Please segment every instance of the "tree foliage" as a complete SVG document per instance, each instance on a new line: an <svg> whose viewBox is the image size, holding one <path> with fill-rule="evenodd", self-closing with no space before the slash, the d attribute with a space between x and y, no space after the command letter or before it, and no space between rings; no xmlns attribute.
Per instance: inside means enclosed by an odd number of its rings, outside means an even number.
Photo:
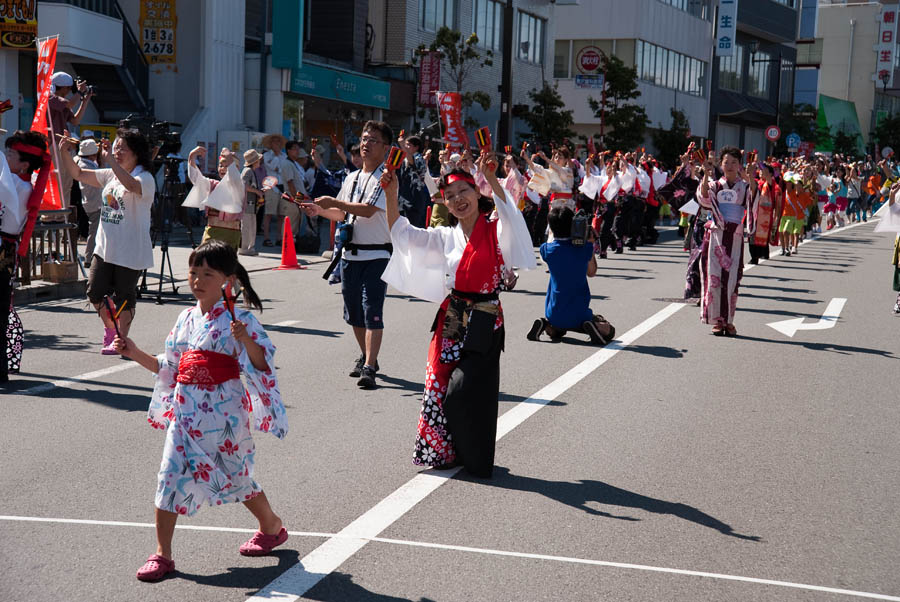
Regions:
<svg viewBox="0 0 900 602"><path fill-rule="evenodd" d="M644 108L640 105L628 102L639 98L641 94L637 86L637 70L626 66L619 57L604 55L602 59L605 73L605 83L606 89L605 102L589 97L588 102L596 117L603 120L605 133L603 144L606 149L628 151L639 147L644 137L644 133L649 122Z"/></svg>
<svg viewBox="0 0 900 602"><path fill-rule="evenodd" d="M479 124L467 115L469 108L476 103L487 111L491 105L491 97L487 92L470 90L466 84L474 70L493 65L493 53L489 50L482 52L477 48L478 38L475 32L466 37L459 31L443 26L437 31L435 39L429 46L420 45L413 62L414 66L418 61L418 56L425 51L436 51L441 53L441 85L443 91L460 92L465 127L475 127ZM437 118L436 110L431 109L431 116L433 120ZM424 109L419 114L424 117Z"/></svg>
<svg viewBox="0 0 900 602"><path fill-rule="evenodd" d="M573 111L565 109L565 104L560 95L556 86L552 86L545 82L541 90L533 89L527 94L534 106L528 110L521 113L521 118L529 125L532 140L546 146L553 142L560 143L567 139L575 136L575 132L570 128L574 124Z"/></svg>
<svg viewBox="0 0 900 602"><path fill-rule="evenodd" d="M672 119L672 127L666 130L660 122L659 129L652 134L653 142L657 150L656 158L668 168L673 169L678 165L680 156L686 151L690 141L690 125L685 113L673 107L670 111Z"/></svg>
<svg viewBox="0 0 900 602"><path fill-rule="evenodd" d="M881 119L875 128L873 133L873 137L881 148L888 146L894 149L900 149L900 115L890 115Z"/></svg>

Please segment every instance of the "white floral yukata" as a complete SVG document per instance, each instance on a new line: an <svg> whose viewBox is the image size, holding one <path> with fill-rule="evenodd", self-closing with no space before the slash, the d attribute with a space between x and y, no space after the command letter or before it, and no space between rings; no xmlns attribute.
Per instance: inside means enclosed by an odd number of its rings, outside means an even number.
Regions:
<svg viewBox="0 0 900 602"><path fill-rule="evenodd" d="M254 427L283 439L288 429L286 415L273 366L275 348L256 317L247 310L235 309L237 319L243 322L254 341L263 348L270 370L260 372L252 364L243 346L232 337L230 330L231 316L221 300L204 316L198 304L182 312L166 341L164 353L158 356L159 368L147 418L154 428L167 429L167 433L155 502L157 509L193 516L204 501L212 505L234 502L245 502L263 491L253 479L254 447L250 426L250 414L255 407ZM183 353L192 350L212 351L236 357L247 386L238 378L216 385L190 385L177 382L179 361Z"/></svg>

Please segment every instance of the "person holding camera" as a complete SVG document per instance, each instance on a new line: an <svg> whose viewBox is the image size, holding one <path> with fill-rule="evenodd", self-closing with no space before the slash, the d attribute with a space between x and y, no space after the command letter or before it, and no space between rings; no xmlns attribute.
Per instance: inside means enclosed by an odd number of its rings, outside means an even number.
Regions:
<svg viewBox="0 0 900 602"><path fill-rule="evenodd" d="M101 199L101 189L79 181L79 186L82 199L82 206L88 221L88 232L84 254L85 262L85 267L90 268L100 219ZM100 151L98 144L93 139L85 139L80 142L77 163L83 169L99 169Z"/></svg>
<svg viewBox="0 0 900 602"><path fill-rule="evenodd" d="M118 355L113 343L117 334L114 319L109 313L105 298L111 297L116 307L121 311L118 329L122 336L127 336L135 314L137 283L142 271L153 266L152 246L150 237L151 213L156 187L152 172L152 150L148 139L138 129L119 129L114 144L104 140L100 150L103 163L111 167L104 169L84 169L74 162L70 153L72 143L68 137L62 139L59 145L59 153L66 170L74 180L101 188L101 208L100 221L87 286L88 299L97 311L104 326L104 335L101 353L105 355Z"/></svg>
<svg viewBox="0 0 900 602"><path fill-rule="evenodd" d="M310 203L304 203L303 208L309 216L322 216L333 221L342 222L338 235L343 244L340 262L342 292L344 303L344 319L352 328L361 353L349 375L358 379L357 384L364 389L376 388L375 378L379 367L377 360L383 337L383 306L388 285L381 278L393 250L385 212L385 197L380 181L384 168L384 161L393 139L393 130L385 122L369 121L364 126L360 141L362 168L347 177L337 197L323 196Z"/></svg>
<svg viewBox="0 0 900 602"><path fill-rule="evenodd" d="M92 87L89 87L85 81L79 80L76 87L75 82L70 74L60 71L51 75L51 82L54 92L48 100L48 107L47 118L54 134L61 135L72 126L78 126L86 110L93 93ZM65 206L69 205L73 181L67 169L59 167L62 161L58 156L58 149L55 144L51 144L54 164L59 172L61 188L60 192L65 201ZM79 109L72 112L77 104Z"/></svg>
<svg viewBox="0 0 900 602"><path fill-rule="evenodd" d="M600 315L594 315L590 308L591 295L587 278L596 276L597 264L593 250L595 237L588 214L580 210L577 214L567 206L558 206L550 210L548 220L553 240L540 246L541 257L549 268L550 276L545 303L545 317L536 319L526 336L528 340L537 341L542 333L546 333L556 343L570 330L587 334L594 344L605 345L615 337L615 328Z"/></svg>

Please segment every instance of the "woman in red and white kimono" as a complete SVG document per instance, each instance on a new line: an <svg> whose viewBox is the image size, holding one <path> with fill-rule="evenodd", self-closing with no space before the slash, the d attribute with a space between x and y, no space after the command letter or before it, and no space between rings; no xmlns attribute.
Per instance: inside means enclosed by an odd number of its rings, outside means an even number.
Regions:
<svg viewBox="0 0 900 602"><path fill-rule="evenodd" d="M493 468L499 393L499 357L504 345L504 316L498 297L504 270L510 268L532 269L536 265L531 238L524 220L515 203L496 177L496 157L484 152L477 163L492 189L493 200L481 195L471 173L455 169L441 177L440 186L451 217L451 226L423 229L414 227L398 213L396 178L387 170L381 180L386 191L387 215L393 247L392 257L382 277L388 284L407 294L441 304L433 325L433 335L428 354L425 388L413 463L447 469L460 463L473 475L490 478ZM496 205L497 220L489 219Z"/></svg>
<svg viewBox="0 0 900 602"><path fill-rule="evenodd" d="M776 211L780 214L781 197L782 192L774 178L774 168L770 165L761 162L759 166L760 177L755 195L748 211L749 250L751 257L748 264L758 264L760 259L769 259L769 246L775 242L775 235L777 231Z"/></svg>
<svg viewBox="0 0 900 602"><path fill-rule="evenodd" d="M715 168L710 160L704 166L705 173L698 189L697 200L702 208L710 210L713 219L706 223L708 247L700 263L702 291L701 296L701 323L713 324L712 335L737 336L733 322L738 294L738 287L743 273L743 223L745 211L749 206L757 187L756 181L749 177L741 166L741 151L734 147L724 147L720 152L720 166L724 175L715 181Z"/></svg>

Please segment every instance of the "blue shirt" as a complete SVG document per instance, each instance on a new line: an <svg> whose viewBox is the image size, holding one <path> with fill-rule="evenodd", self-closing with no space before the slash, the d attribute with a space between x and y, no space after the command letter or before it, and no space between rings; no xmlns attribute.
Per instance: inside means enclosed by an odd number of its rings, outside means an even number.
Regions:
<svg viewBox="0 0 900 602"><path fill-rule="evenodd" d="M550 277L545 304L545 314L552 326L561 329L574 329L580 327L583 322L592 320L593 314L589 307L591 296L587 278L588 265L593 253L593 245L589 243L582 246L574 246L570 240L555 240L551 242L542 244L540 248L541 257L549 267Z"/></svg>

